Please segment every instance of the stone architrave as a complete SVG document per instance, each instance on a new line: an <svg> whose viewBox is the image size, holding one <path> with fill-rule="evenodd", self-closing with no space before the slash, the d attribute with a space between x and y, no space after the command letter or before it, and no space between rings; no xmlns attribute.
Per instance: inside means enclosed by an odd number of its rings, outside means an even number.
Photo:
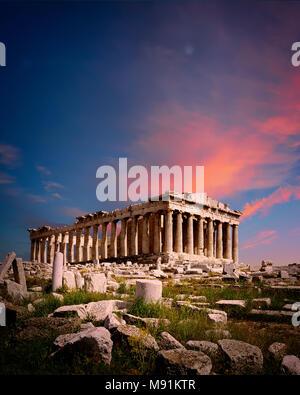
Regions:
<svg viewBox="0 0 300 395"><path fill-rule="evenodd" d="M52 283L52 291L55 292L58 288L62 287L63 271L63 253L59 252L56 252L53 266Z"/></svg>

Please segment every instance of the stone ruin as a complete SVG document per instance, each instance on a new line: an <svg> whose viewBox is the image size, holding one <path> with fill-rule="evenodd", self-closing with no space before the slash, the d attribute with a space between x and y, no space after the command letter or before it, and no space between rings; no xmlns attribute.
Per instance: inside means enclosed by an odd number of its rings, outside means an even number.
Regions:
<svg viewBox="0 0 300 395"><path fill-rule="evenodd" d="M157 200L133 205L109 212L99 211L78 217L74 225L55 228L44 226L37 229L29 229L31 244L31 260L40 263L53 263L55 252L62 252L64 263L98 262L107 260L120 261L129 260L136 263L142 258L143 263L154 263L159 257L164 262L175 262L208 263L212 265L221 266L225 263L238 263L238 228L241 211L229 209L228 205L205 196L204 205L197 204L192 194L183 194L180 201L176 199L176 194L170 192L170 199L166 201L162 200L162 194Z"/></svg>

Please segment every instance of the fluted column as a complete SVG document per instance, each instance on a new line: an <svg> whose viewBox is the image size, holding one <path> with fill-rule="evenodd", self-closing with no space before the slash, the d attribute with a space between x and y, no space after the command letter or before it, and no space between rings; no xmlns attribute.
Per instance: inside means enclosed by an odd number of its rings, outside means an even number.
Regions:
<svg viewBox="0 0 300 395"><path fill-rule="evenodd" d="M80 228L76 229L76 261L77 263L82 261L82 254L81 237L82 230L81 228L79 229Z"/></svg>
<svg viewBox="0 0 300 395"><path fill-rule="evenodd" d="M223 230L223 225L221 221L219 221L217 225L217 239L216 254L216 258L220 259L223 258L223 235L222 228Z"/></svg>
<svg viewBox="0 0 300 395"><path fill-rule="evenodd" d="M148 213L143 216L142 236L142 253L144 254L148 254L150 251L150 247L149 228L149 213Z"/></svg>
<svg viewBox="0 0 300 395"><path fill-rule="evenodd" d="M98 261L99 257L99 244L98 231L99 225L97 224L93 226L93 230L92 251L92 259Z"/></svg>
<svg viewBox="0 0 300 395"><path fill-rule="evenodd" d="M137 255L138 253L138 240L137 221L137 217L135 216L132 217L131 226L131 238L130 255Z"/></svg>
<svg viewBox="0 0 300 395"><path fill-rule="evenodd" d="M55 254L57 252L59 252L59 240L60 234L58 233L55 234L54 250Z"/></svg>
<svg viewBox="0 0 300 395"><path fill-rule="evenodd" d="M55 237L54 235L50 235L48 239L48 248L47 261L52 264L53 264L54 260L55 241Z"/></svg>
<svg viewBox="0 0 300 395"><path fill-rule="evenodd" d="M207 256L209 257L213 257L213 236L214 230L213 225L213 221L210 217L208 220L208 230L207 247Z"/></svg>
<svg viewBox="0 0 300 395"><path fill-rule="evenodd" d="M234 263L238 263L238 225L233 225L233 229L232 248L232 258Z"/></svg>
<svg viewBox="0 0 300 395"><path fill-rule="evenodd" d="M35 241L33 238L31 241L31 247L30 260L33 261L35 260L35 247L36 249L35 245Z"/></svg>
<svg viewBox="0 0 300 395"><path fill-rule="evenodd" d="M123 218L121 221L120 241L120 256L123 257L127 256L128 255L127 244L127 231L128 227L127 226L127 218Z"/></svg>
<svg viewBox="0 0 300 395"><path fill-rule="evenodd" d="M173 250L173 225L172 210L167 210L164 215L164 252L172 252Z"/></svg>
<svg viewBox="0 0 300 395"><path fill-rule="evenodd" d="M204 254L204 235L203 222L204 222L202 218L200 218L197 222L197 235L198 239L197 246L197 254L203 256Z"/></svg>
<svg viewBox="0 0 300 395"><path fill-rule="evenodd" d="M40 262L40 251L41 253L40 249L41 251L40 246L40 239L36 239L35 252L35 258L37 262Z"/></svg>
<svg viewBox="0 0 300 395"><path fill-rule="evenodd" d="M90 227L85 227L84 232L84 241L83 256L83 260L86 261L90 260L90 254L89 241L90 231Z"/></svg>
<svg viewBox="0 0 300 395"><path fill-rule="evenodd" d="M74 231L69 231L69 235L68 252L68 262L74 262L74 245L73 241L74 235Z"/></svg>
<svg viewBox="0 0 300 395"><path fill-rule="evenodd" d="M154 245L153 247L154 253L160 253L161 251L161 214L160 212L156 212L154 218Z"/></svg>
<svg viewBox="0 0 300 395"><path fill-rule="evenodd" d="M63 254L63 262L65 266L67 262L67 235L66 233L62 233L61 250L61 251Z"/></svg>
<svg viewBox="0 0 300 395"><path fill-rule="evenodd" d="M46 238L42 238L41 241L41 253L40 255L41 259L41 263L45 263L47 262L46 243Z"/></svg>
<svg viewBox="0 0 300 395"><path fill-rule="evenodd" d="M224 258L227 259L231 259L231 225L228 223L226 223L226 227L225 229L226 235L225 254Z"/></svg>
<svg viewBox="0 0 300 395"><path fill-rule="evenodd" d="M176 215L176 224L175 233L174 248L175 252L180 253L182 253L183 249L182 238L182 213L180 212L179 211Z"/></svg>
<svg viewBox="0 0 300 395"><path fill-rule="evenodd" d="M107 227L108 223L103 223L102 225L102 229L101 231L102 235L101 242L101 257L102 259L106 259L107 257Z"/></svg>
<svg viewBox="0 0 300 395"><path fill-rule="evenodd" d="M117 242L116 225L117 225L116 221L112 221L111 224L110 242L110 257L117 257Z"/></svg>
<svg viewBox="0 0 300 395"><path fill-rule="evenodd" d="M193 228L193 216L191 215L189 215L187 221L187 253L189 254L193 254L194 252L194 245Z"/></svg>

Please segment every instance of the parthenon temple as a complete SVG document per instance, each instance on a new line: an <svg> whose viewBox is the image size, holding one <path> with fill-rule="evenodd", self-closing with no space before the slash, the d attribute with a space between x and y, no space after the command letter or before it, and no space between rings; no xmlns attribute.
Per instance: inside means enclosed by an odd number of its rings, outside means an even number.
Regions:
<svg viewBox="0 0 300 395"><path fill-rule="evenodd" d="M239 219L242 214L241 210L232 210L225 204L212 199L206 196L202 205L197 204L191 194L183 194L181 201L174 199L174 194L170 193L170 200L164 201L161 197L156 201L148 201L108 212L100 211L78 217L74 225L55 228L44 226L37 229L30 228L31 252L31 261L53 263L55 252L59 251L63 253L65 263L75 263L94 262L124 259L134 261L141 257L148 262L155 261L161 256L162 262L175 261L184 261L206 263L225 263L229 262L238 263L238 233Z"/></svg>

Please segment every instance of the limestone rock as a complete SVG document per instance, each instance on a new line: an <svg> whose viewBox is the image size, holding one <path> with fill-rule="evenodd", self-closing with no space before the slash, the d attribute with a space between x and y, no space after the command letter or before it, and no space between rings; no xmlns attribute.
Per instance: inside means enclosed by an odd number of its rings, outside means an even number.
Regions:
<svg viewBox="0 0 300 395"><path fill-rule="evenodd" d="M58 355L61 357L62 354L66 355L67 354L80 353L81 355L92 356L99 356L99 361L109 365L111 361L111 355L113 344L110 333L106 328L102 327L96 327L87 329L78 333L67 334L58 336L54 342L54 346L59 349L54 353L50 355L53 357Z"/></svg>
<svg viewBox="0 0 300 395"><path fill-rule="evenodd" d="M15 303L18 303L24 301L22 300L28 296L28 295L23 286L22 285L10 280L4 280L4 282L1 282L0 288L3 290L4 294L6 294L10 296Z"/></svg>
<svg viewBox="0 0 300 395"><path fill-rule="evenodd" d="M150 351L158 351L159 348L155 339L149 333L145 333L134 325L119 325L111 336L115 344L117 342L122 343L126 342L129 346L131 341L136 342L140 342L144 347Z"/></svg>
<svg viewBox="0 0 300 395"><path fill-rule="evenodd" d="M257 374L261 372L263 367L263 356L261 351L258 347L241 341L235 340L224 339L217 341L222 350L225 354L227 356L231 371L234 374Z"/></svg>
<svg viewBox="0 0 300 395"><path fill-rule="evenodd" d="M283 343L275 342L269 346L268 350L271 356L274 360L278 361L283 359L284 355L286 355L287 346Z"/></svg>
<svg viewBox="0 0 300 395"><path fill-rule="evenodd" d="M113 312L116 311L122 310L131 307L132 303L119 300L102 300L104 301L92 302L88 303L86 306L86 312L87 316L92 316L95 320L100 321L105 320L106 317Z"/></svg>
<svg viewBox="0 0 300 395"><path fill-rule="evenodd" d="M74 289L76 288L75 275L73 271L65 271L63 274L63 285L69 289L70 290Z"/></svg>
<svg viewBox="0 0 300 395"><path fill-rule="evenodd" d="M75 278L76 288L78 289L82 289L84 286L84 280L80 273L77 270L75 273Z"/></svg>
<svg viewBox="0 0 300 395"><path fill-rule="evenodd" d="M229 306L232 307L245 308L246 305L245 300L220 300L215 303L219 306L225 307Z"/></svg>
<svg viewBox="0 0 300 395"><path fill-rule="evenodd" d="M127 324L126 323L126 321L118 317L116 314L112 313L108 315L107 316L104 321L104 327L110 331L114 331L118 326Z"/></svg>
<svg viewBox="0 0 300 395"><path fill-rule="evenodd" d="M144 326L145 327L160 327L158 326L163 325L167 326L170 325L170 321L168 319L150 318L143 318L139 317L129 314L124 314L123 317L126 322L126 323L136 325L136 324L140 324Z"/></svg>
<svg viewBox="0 0 300 395"><path fill-rule="evenodd" d="M281 366L281 369L284 374L293 375L300 375L300 359L293 355L286 355L283 359Z"/></svg>
<svg viewBox="0 0 300 395"><path fill-rule="evenodd" d="M208 323L209 322L217 326L220 325L225 325L227 322L227 316L221 315L223 314L217 314L211 313L207 315L208 319Z"/></svg>
<svg viewBox="0 0 300 395"><path fill-rule="evenodd" d="M160 373L170 375L190 375L194 374L199 375L206 375L210 374L212 368L212 364L210 358L206 355L200 351L188 350L184 348L178 348L180 349L163 350L158 353L157 364L160 370Z"/></svg>
<svg viewBox="0 0 300 395"><path fill-rule="evenodd" d="M219 348L219 346L215 343L207 341L201 341L193 340L189 340L186 344L186 348L191 350L195 350L200 351L212 357L214 357L218 354Z"/></svg>
<svg viewBox="0 0 300 395"><path fill-rule="evenodd" d="M85 319L87 315L86 312L85 305L83 304L79 305L72 305L62 306L56 309L53 313L53 317L69 317L76 316L82 319Z"/></svg>
<svg viewBox="0 0 300 395"><path fill-rule="evenodd" d="M106 277L104 273L98 273L96 274L86 274L84 277L84 288L86 292L94 292L105 293L107 288L107 282Z"/></svg>
<svg viewBox="0 0 300 395"><path fill-rule="evenodd" d="M63 302L64 298L63 295L53 292L51 292L51 295L55 298Z"/></svg>
<svg viewBox="0 0 300 395"><path fill-rule="evenodd" d="M160 334L159 341L160 349L167 350L173 349L184 348L184 346L170 334L167 332L163 332Z"/></svg>
<svg viewBox="0 0 300 395"><path fill-rule="evenodd" d="M95 327L92 322L86 322L88 323L83 323L80 325L80 329L81 331L92 328L96 328Z"/></svg>

